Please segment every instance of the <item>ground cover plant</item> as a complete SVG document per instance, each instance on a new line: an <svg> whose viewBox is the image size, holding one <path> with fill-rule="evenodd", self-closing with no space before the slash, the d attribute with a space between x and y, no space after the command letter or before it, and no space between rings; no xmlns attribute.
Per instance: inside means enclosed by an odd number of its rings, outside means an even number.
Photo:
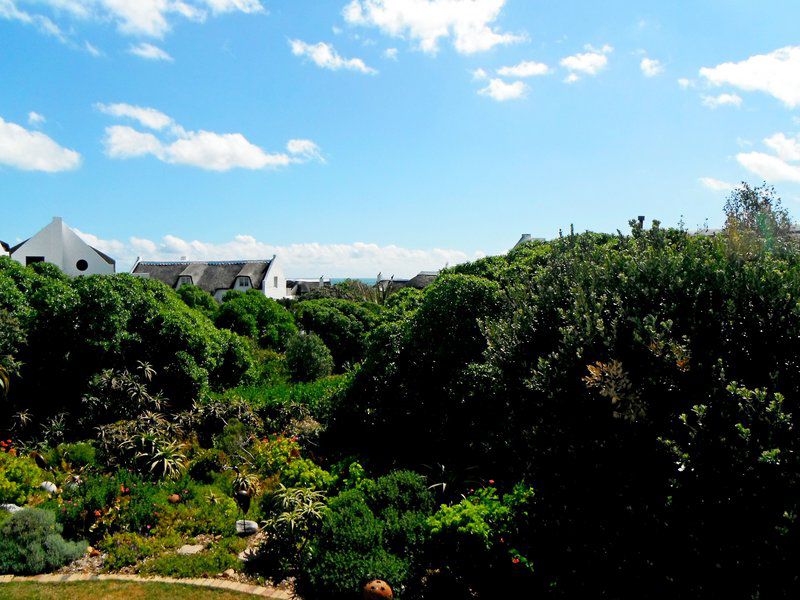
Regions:
<svg viewBox="0 0 800 600"><path fill-rule="evenodd" d="M402 599L503 597L600 598L795 597L800 590L796 570L800 477L797 423L800 393L800 253L788 217L771 188L742 186L728 199L726 229L713 235L632 222L629 231L610 234L570 233L548 242L530 241L507 253L447 269L427 289L371 294L352 282L286 307L248 293L230 295L220 307L195 290L175 292L156 282L121 276L68 279L46 264L27 268L0 258L0 361L3 403L0 450L0 501L38 510L63 550L84 539L105 554L104 568L185 577L214 576L227 569L274 581L291 578L305 598L356 598L368 578L385 579ZM14 549L28 543L8 512L0 511ZM265 537L237 536L237 519L256 521ZM18 564L2 569L51 569L70 555L32 567L10 551ZM196 555L177 554L184 543L203 546ZM247 546L253 559L244 564L238 556Z"/></svg>

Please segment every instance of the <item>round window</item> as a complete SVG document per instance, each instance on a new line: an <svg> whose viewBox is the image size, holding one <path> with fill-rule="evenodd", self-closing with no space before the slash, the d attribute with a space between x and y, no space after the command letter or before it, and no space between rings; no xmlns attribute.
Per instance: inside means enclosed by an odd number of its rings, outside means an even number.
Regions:
<svg viewBox="0 0 800 600"><path fill-rule="evenodd" d="M76 266L77 269L82 272L87 270L88 266L88 264L86 260L82 259L77 261Z"/></svg>

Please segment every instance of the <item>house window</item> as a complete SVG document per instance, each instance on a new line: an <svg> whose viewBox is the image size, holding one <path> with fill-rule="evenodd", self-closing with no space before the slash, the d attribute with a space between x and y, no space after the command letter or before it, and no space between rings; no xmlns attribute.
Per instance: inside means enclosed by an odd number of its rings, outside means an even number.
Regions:
<svg viewBox="0 0 800 600"><path fill-rule="evenodd" d="M81 259L76 262L76 269L79 271L83 272L87 270L88 268L88 263L85 259Z"/></svg>
<svg viewBox="0 0 800 600"><path fill-rule="evenodd" d="M27 256L26 259L26 266L28 266L35 263L45 262L45 258L42 256Z"/></svg>
<svg viewBox="0 0 800 600"><path fill-rule="evenodd" d="M236 283L237 287L242 287L249 288L250 286L250 281L249 277L237 277L237 281Z"/></svg>
<svg viewBox="0 0 800 600"><path fill-rule="evenodd" d="M274 287L277 288L278 286L278 278L276 275L274 278Z"/></svg>
<svg viewBox="0 0 800 600"><path fill-rule="evenodd" d="M179 288L184 285L189 285L193 284L191 276L179 276L178 281L177 287Z"/></svg>

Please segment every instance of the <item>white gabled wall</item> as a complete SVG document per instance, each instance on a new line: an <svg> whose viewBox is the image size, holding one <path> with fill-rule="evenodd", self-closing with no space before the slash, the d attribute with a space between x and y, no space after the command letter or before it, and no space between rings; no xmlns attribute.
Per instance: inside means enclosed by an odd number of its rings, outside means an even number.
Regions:
<svg viewBox="0 0 800 600"><path fill-rule="evenodd" d="M286 280L282 267L279 260L276 256L273 256L268 269L265 275L262 287L264 294L269 297L275 299L282 299L287 297Z"/></svg>
<svg viewBox="0 0 800 600"><path fill-rule="evenodd" d="M28 257L44 256L45 262L51 263L57 266L66 274L70 276L100 274L112 274L116 271L114 265L107 263L98 253L82 240L68 227L64 224L61 218L55 217L52 222L17 249L11 256L15 260L25 266ZM87 269L81 272L77 267L77 262L84 259L87 264Z"/></svg>

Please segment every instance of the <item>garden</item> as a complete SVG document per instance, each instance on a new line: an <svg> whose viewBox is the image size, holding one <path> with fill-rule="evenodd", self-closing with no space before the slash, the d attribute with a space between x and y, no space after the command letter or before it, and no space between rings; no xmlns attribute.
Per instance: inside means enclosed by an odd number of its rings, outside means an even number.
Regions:
<svg viewBox="0 0 800 600"><path fill-rule="evenodd" d="M124 275L69 278L45 262L26 267L0 257L0 574L80 572L219 578L276 585L307 599L359 599L367 582L380 579L401 599L454 598L779 598L800 594L796 563L800 541L800 444L796 432L800 398L800 254L787 213L771 188L742 186L728 198L726 230L711 236L632 221L626 234L573 233L520 245L508 253L446 269L429 288L384 294L351 280L293 302L279 303L254 291L229 293L221 304L192 285L173 290L158 282Z"/></svg>

